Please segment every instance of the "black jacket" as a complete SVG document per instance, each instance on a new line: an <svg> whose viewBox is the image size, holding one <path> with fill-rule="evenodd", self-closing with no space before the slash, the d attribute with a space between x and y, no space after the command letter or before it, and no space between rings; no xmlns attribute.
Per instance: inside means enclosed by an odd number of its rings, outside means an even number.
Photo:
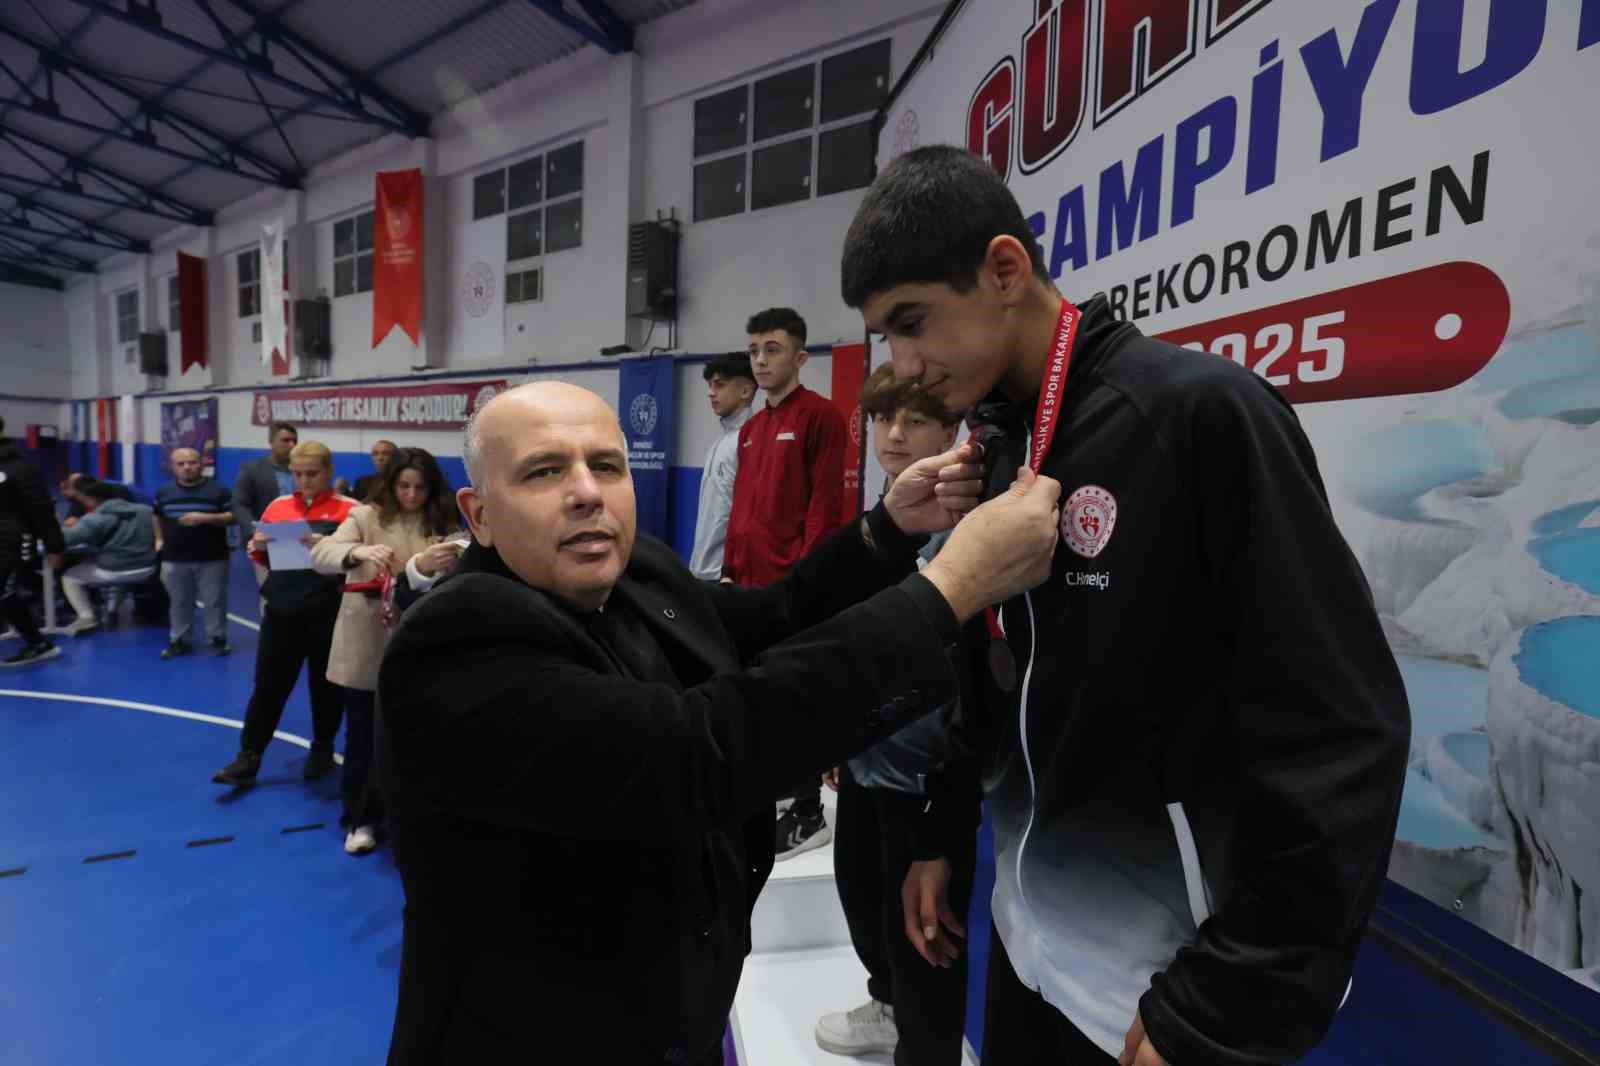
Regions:
<svg viewBox="0 0 1600 1066"><path fill-rule="evenodd" d="M985 683L982 702L965 714L965 740L978 752L995 828L997 877L993 920L1019 975L1105 1049L1116 1055L1137 1008L1157 1051L1174 1064L1269 1064L1296 1060L1322 1039L1347 988L1357 948L1386 873L1408 757L1409 715L1401 680L1359 565L1334 524L1311 447L1289 405L1263 379L1228 360L1145 338L1096 299L1086 305L1063 399L1063 419L1042 471L1062 483L1063 529L1048 582L1005 606L1000 616L1018 664L1016 692ZM991 493L1001 492L1025 457L1032 404L990 406ZM966 832L977 818L975 787L962 794L959 766L940 776L925 827Z"/></svg>
<svg viewBox="0 0 1600 1066"><path fill-rule="evenodd" d="M568 1059L562 1039L578 1042L585 1060L610 1064L682 1061L719 1041L749 946L749 914L773 862L772 803L910 719L952 700L958 682L947 652L960 635L947 605L914 569L915 545L878 514L873 519L880 551L867 550L852 522L768 590L700 582L663 543L641 536L605 610L629 611L658 644L680 684L638 679L593 636L586 621L516 578L493 551L472 545L457 570L409 609L388 645L379 677L379 773L393 813L396 855L406 889L405 946L390 1063L408 1066Z"/></svg>
<svg viewBox="0 0 1600 1066"><path fill-rule="evenodd" d="M0 566L8 571L18 566L24 537L28 536L43 539L47 553L58 554L64 551L62 532L50 499L37 472L10 440L0 437Z"/></svg>

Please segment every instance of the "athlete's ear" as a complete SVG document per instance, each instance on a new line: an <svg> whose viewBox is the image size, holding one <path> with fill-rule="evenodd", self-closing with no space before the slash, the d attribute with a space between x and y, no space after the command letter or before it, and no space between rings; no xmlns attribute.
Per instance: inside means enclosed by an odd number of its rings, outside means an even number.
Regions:
<svg viewBox="0 0 1600 1066"><path fill-rule="evenodd" d="M980 282L988 281L1005 306L1011 306L1020 303L1026 294L1034 276L1032 260L1026 248L1016 237L1003 233L991 240L984 259L979 268Z"/></svg>

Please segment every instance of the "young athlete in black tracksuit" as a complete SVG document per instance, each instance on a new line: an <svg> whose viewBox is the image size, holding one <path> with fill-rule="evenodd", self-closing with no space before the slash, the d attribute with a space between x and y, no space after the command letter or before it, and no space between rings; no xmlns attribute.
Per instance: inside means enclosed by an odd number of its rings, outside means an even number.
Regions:
<svg viewBox="0 0 1600 1066"><path fill-rule="evenodd" d="M915 841L921 861L908 874L918 950L939 964L954 958L960 923L944 902L946 839L960 839L976 821L979 776L994 815L997 868L984 1063L1265 1064L1296 1060L1321 1040L1347 990L1354 958L1387 868L1406 765L1410 721L1401 681L1359 566L1334 524L1312 450L1289 405L1261 378L1227 360L1146 338L1096 298L1083 305L1041 473L1062 483L1062 532L1049 581L1001 608L998 641L976 626L973 693L964 693L960 734L976 753L938 777ZM1061 338L1062 305L1015 199L985 163L954 148L925 148L900 157L870 189L845 242L843 295L891 345L897 370L957 409L977 408L997 493L1029 457L1041 384Z"/></svg>

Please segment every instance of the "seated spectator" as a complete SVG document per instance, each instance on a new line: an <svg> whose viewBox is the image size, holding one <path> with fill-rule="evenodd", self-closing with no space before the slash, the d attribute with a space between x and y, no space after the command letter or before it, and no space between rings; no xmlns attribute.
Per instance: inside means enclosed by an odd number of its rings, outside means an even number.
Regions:
<svg viewBox="0 0 1600 1066"><path fill-rule="evenodd" d="M129 585L143 582L153 576L157 562L152 508L120 498L113 485L85 477L76 483L76 489L89 511L63 535L66 552L82 559L62 575L63 592L77 617L65 630L75 636L94 629L98 624L88 590L92 587Z"/></svg>
<svg viewBox="0 0 1600 1066"><path fill-rule="evenodd" d="M62 524L67 528L71 528L91 509L81 493L81 486L88 481L96 480L90 475L79 471L70 474L60 483L61 497L69 503L68 512ZM113 498L138 503L133 493L126 485L108 481L103 483Z"/></svg>
<svg viewBox="0 0 1600 1066"><path fill-rule="evenodd" d="M347 574L347 584L335 626L326 679L342 687L347 724L342 786L346 852L356 856L374 850L383 813L381 797L370 775L373 756L374 707L378 670L389 633L380 618L380 590L373 587L388 573L403 581L413 572L429 582L454 568L465 542L444 537L460 532L460 519L453 493L434 456L422 449L406 449L385 457L387 471L371 502L353 509L334 534L319 542L312 550L314 568L321 574Z"/></svg>
<svg viewBox="0 0 1600 1066"><path fill-rule="evenodd" d="M914 721L823 779L839 793L833 834L836 884L855 952L868 973L868 1002L848 1011L826 1014L817 1023L814 1035L820 1047L840 1055L892 1054L896 1062L928 1066L957 1066L962 1059L967 973L965 954L946 967L929 966L904 934L901 888L913 859L919 819L928 803L926 778L943 759L947 708ZM961 419L910 380L896 380L893 365L885 364L872 374L860 393L861 410L872 420L875 455L888 477L884 493L904 470L919 461L953 448ZM971 896L976 853L975 835L970 834L951 855L950 905L964 916ZM949 535L939 532L920 551L923 564L932 560Z"/></svg>
<svg viewBox="0 0 1600 1066"><path fill-rule="evenodd" d="M176 479L161 486L156 493L157 549L161 556L161 576L170 601L170 640L160 657L166 661L189 652L197 599L204 604L206 637L213 654L222 655L231 651L226 634L228 563L227 526L234 522L229 488L217 480L203 475L200 452L190 448L176 448L169 458Z"/></svg>

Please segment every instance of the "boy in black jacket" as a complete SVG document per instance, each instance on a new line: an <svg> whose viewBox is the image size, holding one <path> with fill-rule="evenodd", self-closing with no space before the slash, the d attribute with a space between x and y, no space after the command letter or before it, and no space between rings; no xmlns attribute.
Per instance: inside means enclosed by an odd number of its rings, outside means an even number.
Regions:
<svg viewBox="0 0 1600 1066"><path fill-rule="evenodd" d="M1359 566L1335 526L1312 450L1288 404L1262 379L1228 360L1152 340L1112 316L1102 296L1077 309L1056 291L1022 211L1000 178L973 154L933 146L900 156L872 185L848 233L842 260L842 295L891 346L895 368L954 410L977 410L997 492L1023 462L1062 483L1061 536L1050 580L1004 606L975 633L976 693L963 701L962 734L977 756L950 765L932 784L905 887L907 935L932 964L949 964L962 926L946 901L948 843L977 821L979 774L994 816L997 870L983 1061L998 1066L1026 1063L1265 1064L1297 1060L1321 1040L1346 993L1357 948L1387 870L1407 760L1410 718L1401 681Z"/></svg>

